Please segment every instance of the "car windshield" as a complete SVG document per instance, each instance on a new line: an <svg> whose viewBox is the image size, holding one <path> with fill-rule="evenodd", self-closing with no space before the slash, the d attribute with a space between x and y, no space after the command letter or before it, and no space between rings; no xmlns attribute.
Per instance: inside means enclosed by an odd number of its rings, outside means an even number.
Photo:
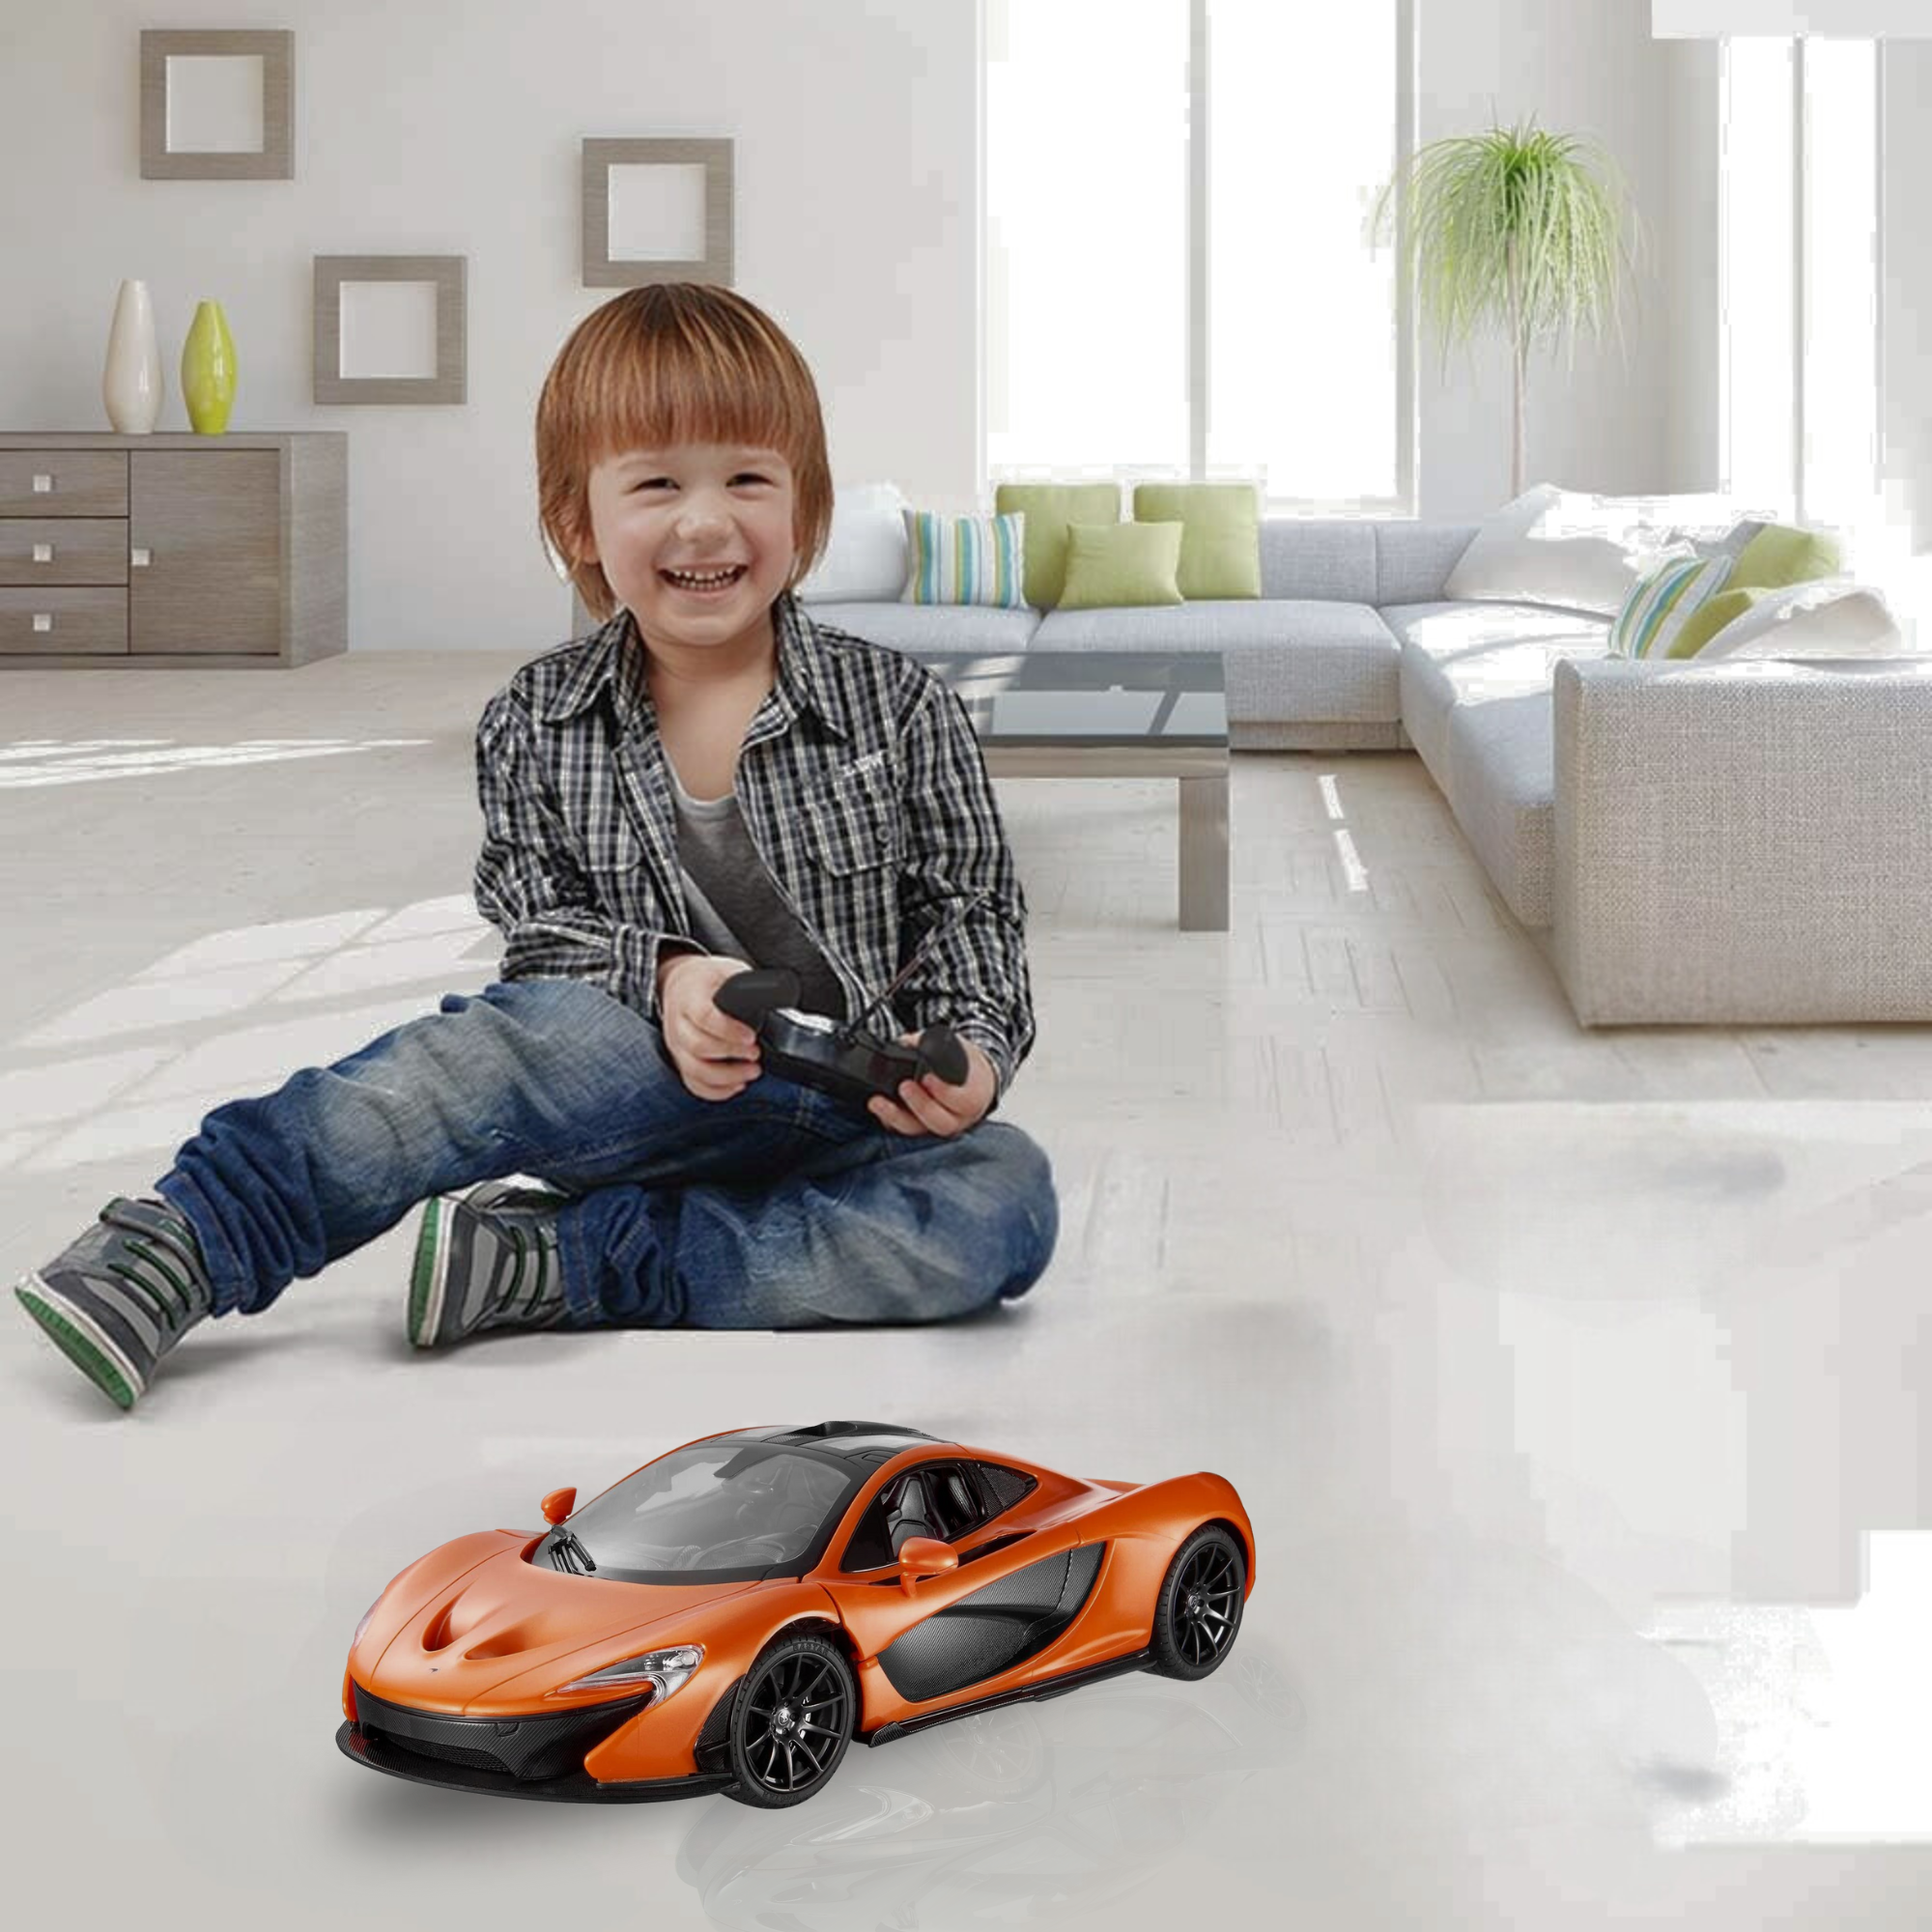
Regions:
<svg viewBox="0 0 1932 1932"><path fill-rule="evenodd" d="M808 1567L821 1553L846 1501L868 1472L829 1455L730 1437L688 1446L646 1465L572 1515L567 1526L596 1566L595 1575L621 1580L678 1583L748 1579Z"/></svg>

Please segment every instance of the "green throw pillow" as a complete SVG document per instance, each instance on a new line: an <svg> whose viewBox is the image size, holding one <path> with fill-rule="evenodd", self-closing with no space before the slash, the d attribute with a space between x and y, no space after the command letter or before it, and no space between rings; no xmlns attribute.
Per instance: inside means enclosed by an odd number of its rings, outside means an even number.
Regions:
<svg viewBox="0 0 1932 1932"><path fill-rule="evenodd" d="M1136 486L1133 501L1134 520L1145 523L1181 522L1183 528L1178 582L1183 599L1259 599L1261 581L1258 494L1253 484L1143 484Z"/></svg>
<svg viewBox="0 0 1932 1932"><path fill-rule="evenodd" d="M1822 532L1772 524L1761 528L1739 553L1727 588L1776 588L1834 576L1841 568L1840 554L1835 540Z"/></svg>
<svg viewBox="0 0 1932 1932"><path fill-rule="evenodd" d="M1674 640L1668 654L1672 658L1694 657L1727 626L1745 614L1777 586L1730 586L1708 600L1687 619Z"/></svg>
<svg viewBox="0 0 1932 1932"><path fill-rule="evenodd" d="M1183 530L1181 523L1133 522L1098 525L1069 525L1065 584L1059 609L1169 605L1183 602L1177 579Z"/></svg>
<svg viewBox="0 0 1932 1932"><path fill-rule="evenodd" d="M1060 604L1065 573L1068 526L1076 522L1087 525L1117 524L1120 518L1120 486L1116 483L1065 485L1009 483L996 486L995 514L1024 514L1023 565L1025 603L1037 609L1050 610Z"/></svg>

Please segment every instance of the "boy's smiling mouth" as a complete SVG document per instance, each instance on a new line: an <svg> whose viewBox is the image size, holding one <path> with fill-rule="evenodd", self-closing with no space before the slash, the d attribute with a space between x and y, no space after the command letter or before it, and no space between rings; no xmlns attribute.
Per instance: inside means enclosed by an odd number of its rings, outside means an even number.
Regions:
<svg viewBox="0 0 1932 1932"><path fill-rule="evenodd" d="M742 564L701 572L659 571L660 579L687 595L706 596L717 595L732 587L746 575L748 567Z"/></svg>

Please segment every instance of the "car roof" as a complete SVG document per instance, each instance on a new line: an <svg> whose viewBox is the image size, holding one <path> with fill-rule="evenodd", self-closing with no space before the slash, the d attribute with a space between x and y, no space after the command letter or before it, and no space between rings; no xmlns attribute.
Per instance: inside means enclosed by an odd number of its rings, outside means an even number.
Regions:
<svg viewBox="0 0 1932 1932"><path fill-rule="evenodd" d="M816 1449L857 1463L880 1464L923 1443L945 1447L944 1440L923 1432L895 1425L866 1421L835 1420L795 1427L752 1428L728 1433L735 1439L763 1441L781 1446Z"/></svg>

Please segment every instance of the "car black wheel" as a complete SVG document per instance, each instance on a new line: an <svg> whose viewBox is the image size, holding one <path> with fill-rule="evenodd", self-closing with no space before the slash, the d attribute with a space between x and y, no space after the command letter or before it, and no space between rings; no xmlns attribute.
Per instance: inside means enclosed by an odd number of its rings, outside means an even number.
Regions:
<svg viewBox="0 0 1932 1932"><path fill-rule="evenodd" d="M803 1633L778 1638L762 1652L736 1690L729 1729L731 1767L736 1778L724 1794L750 1805L776 1809L802 1802L827 1783L845 1751L857 1720L857 1690L851 1667L838 1646L824 1637Z"/></svg>
<svg viewBox="0 0 1932 1932"><path fill-rule="evenodd" d="M1177 1552L1163 1579L1153 1620L1153 1670L1158 1674L1187 1680L1203 1679L1217 1667L1233 1646L1241 1620L1246 1566L1240 1546L1228 1531L1210 1523L1195 1531Z"/></svg>

